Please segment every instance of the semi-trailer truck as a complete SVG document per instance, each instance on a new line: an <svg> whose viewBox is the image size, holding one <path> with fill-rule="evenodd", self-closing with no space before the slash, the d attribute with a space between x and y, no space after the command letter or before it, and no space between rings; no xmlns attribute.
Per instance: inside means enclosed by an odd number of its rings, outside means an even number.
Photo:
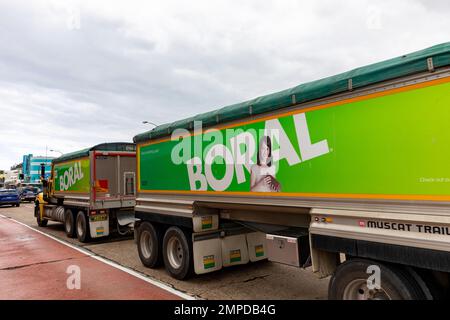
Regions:
<svg viewBox="0 0 450 320"><path fill-rule="evenodd" d="M172 277L183 279L194 273L201 274L218 270L224 267L266 259L299 267L312 266L312 270L321 277L331 276L329 287L329 299L430 299L448 296L450 282L450 42L272 94L158 127L134 137L137 148L137 185L135 239L141 261L147 268L163 264Z"/></svg>
<svg viewBox="0 0 450 320"><path fill-rule="evenodd" d="M49 221L63 222L66 235L69 237L77 237L80 242L87 242L92 239L108 236L112 231L116 231L123 235L132 234L134 226L134 212L136 189L135 183L136 153L135 143L104 143L78 151L66 154L52 160L50 179L43 179L43 192L39 194L35 202L35 216L40 227L45 227ZM41 168L43 172L41 176L45 177L45 168Z"/></svg>

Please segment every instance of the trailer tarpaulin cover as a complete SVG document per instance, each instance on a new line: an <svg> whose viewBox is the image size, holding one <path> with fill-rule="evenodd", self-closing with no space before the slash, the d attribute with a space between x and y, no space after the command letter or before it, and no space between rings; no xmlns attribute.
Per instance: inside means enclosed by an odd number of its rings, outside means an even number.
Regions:
<svg viewBox="0 0 450 320"><path fill-rule="evenodd" d="M450 65L450 41L436 46L381 62L355 69L351 71L326 78L302 84L292 88L268 95L263 96L247 101L229 106L182 120L159 126L150 131L135 136L133 141L137 143L169 135L177 128L193 129L194 121L201 121L203 127L211 126L279 109L345 92L349 90L349 79L352 84L352 89L355 89L385 81L422 72L429 70L427 59L432 58L434 69Z"/></svg>
<svg viewBox="0 0 450 320"><path fill-rule="evenodd" d="M80 158L88 156L90 151L96 151L94 150L103 151L118 151L135 152L136 150L135 144L123 142L117 143L107 143L99 144L95 146L77 151L70 153L64 154L61 156L52 160L53 163L60 163L66 161Z"/></svg>

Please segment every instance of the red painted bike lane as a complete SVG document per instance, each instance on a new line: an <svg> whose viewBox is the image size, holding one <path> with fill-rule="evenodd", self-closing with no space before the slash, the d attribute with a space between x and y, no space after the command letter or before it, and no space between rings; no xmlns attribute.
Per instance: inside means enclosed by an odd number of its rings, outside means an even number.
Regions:
<svg viewBox="0 0 450 320"><path fill-rule="evenodd" d="M181 299L179 295L165 290L144 280L92 257L86 254L39 233L10 219L0 217L0 299L55 299L59 300L74 299L116 299L120 300L137 299L160 300L171 299ZM79 270L80 289L69 289L67 284L69 278L74 276L73 270ZM69 281L69 285L77 282Z"/></svg>

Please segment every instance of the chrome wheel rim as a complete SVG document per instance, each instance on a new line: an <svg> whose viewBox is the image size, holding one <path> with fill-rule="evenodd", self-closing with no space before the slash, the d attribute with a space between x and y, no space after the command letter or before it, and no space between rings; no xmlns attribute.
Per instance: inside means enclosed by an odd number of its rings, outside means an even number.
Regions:
<svg viewBox="0 0 450 320"><path fill-rule="evenodd" d="M77 229L78 235L83 236L84 234L84 221L82 219L78 219L77 224Z"/></svg>
<svg viewBox="0 0 450 320"><path fill-rule="evenodd" d="M177 237L174 236L169 239L167 246L167 254L168 260L171 266L175 269L179 269L181 266L184 258L183 249L181 245L181 243Z"/></svg>
<svg viewBox="0 0 450 320"><path fill-rule="evenodd" d="M67 217L65 223L66 232L69 233L71 232L72 226L72 222L71 222L69 217Z"/></svg>
<svg viewBox="0 0 450 320"><path fill-rule="evenodd" d="M153 250L152 249L152 241L151 237L150 232L145 230L141 233L140 240L141 253L145 259L149 259L152 255Z"/></svg>
<svg viewBox="0 0 450 320"><path fill-rule="evenodd" d="M343 295L343 300L392 300L388 294L382 287L378 289L369 289L367 285L367 279L356 279L352 281L345 287Z"/></svg>

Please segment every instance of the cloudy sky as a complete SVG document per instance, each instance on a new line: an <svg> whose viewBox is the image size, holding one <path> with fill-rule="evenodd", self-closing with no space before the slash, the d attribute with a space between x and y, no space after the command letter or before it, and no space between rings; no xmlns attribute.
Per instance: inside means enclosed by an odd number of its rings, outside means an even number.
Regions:
<svg viewBox="0 0 450 320"><path fill-rule="evenodd" d="M140 1L34 1L0 0L0 169L7 169L21 160L23 154L45 155L46 148L69 152L103 142L130 141L134 135L149 130L151 126L142 124L143 120L161 124L284 89L309 81L421 49L450 40L450 0L399 0L375 1L357 0L293 1L246 0ZM54 152L47 152L53 156L59 156Z"/></svg>

